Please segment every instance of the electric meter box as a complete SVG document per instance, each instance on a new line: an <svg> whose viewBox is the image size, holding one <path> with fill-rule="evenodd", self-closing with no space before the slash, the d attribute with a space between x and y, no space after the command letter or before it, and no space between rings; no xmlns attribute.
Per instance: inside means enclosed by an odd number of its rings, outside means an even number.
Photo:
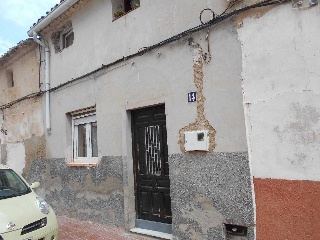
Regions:
<svg viewBox="0 0 320 240"><path fill-rule="evenodd" d="M185 132L185 150L188 151L209 151L209 141L208 130L200 130L196 131L191 131Z"/></svg>

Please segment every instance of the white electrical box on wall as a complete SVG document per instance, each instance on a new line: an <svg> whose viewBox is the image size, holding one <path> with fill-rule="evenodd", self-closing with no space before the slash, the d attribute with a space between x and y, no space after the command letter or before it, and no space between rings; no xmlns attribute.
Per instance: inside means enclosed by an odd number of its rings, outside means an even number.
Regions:
<svg viewBox="0 0 320 240"><path fill-rule="evenodd" d="M200 130L196 131L191 131L185 132L185 150L188 151L209 151L209 141L208 130Z"/></svg>

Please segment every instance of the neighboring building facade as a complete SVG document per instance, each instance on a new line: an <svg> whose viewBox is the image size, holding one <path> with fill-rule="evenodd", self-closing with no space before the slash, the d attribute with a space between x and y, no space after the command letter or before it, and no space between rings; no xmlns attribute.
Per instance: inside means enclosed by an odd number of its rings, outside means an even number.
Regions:
<svg viewBox="0 0 320 240"><path fill-rule="evenodd" d="M45 139L45 151L25 162L23 173L30 180L41 180L43 195L58 213L86 220L123 227L134 232L143 233L151 229L153 235L171 239L312 239L319 235L317 220L320 216L318 205L320 164L316 161L320 151L319 140L319 71L320 48L317 44L319 38L320 12L316 6L300 11L292 8L290 3L271 5L276 2L268 1L269 7L245 8L254 2L240 2L229 9L226 15L235 9L243 9L229 18L219 15L228 7L228 2L198 1L155 1L64 0L36 23L28 32L41 46L40 58L47 62L41 65L41 82L50 88L40 102L46 111L45 121L27 121L42 128L35 136ZM200 26L199 16L204 23L215 14L215 20Z"/></svg>
<svg viewBox="0 0 320 240"><path fill-rule="evenodd" d="M320 84L319 80L320 72L320 47L319 42L320 12L317 6L305 9L292 9L290 3L278 6L257 19L251 18L244 19L243 23L244 27L239 29L239 39L242 43L243 69L242 74L243 80L244 102L249 153L249 158L252 165L252 173L254 178L257 224L257 239L317 239L320 235L319 225L320 213L320 170L320 94Z"/></svg>
<svg viewBox="0 0 320 240"><path fill-rule="evenodd" d="M39 54L37 44L30 38L19 43L0 58L0 150L1 162L13 168L21 174L28 174L29 169L25 168L33 159L43 159L45 156L45 141L43 123L43 109L41 93Z"/></svg>

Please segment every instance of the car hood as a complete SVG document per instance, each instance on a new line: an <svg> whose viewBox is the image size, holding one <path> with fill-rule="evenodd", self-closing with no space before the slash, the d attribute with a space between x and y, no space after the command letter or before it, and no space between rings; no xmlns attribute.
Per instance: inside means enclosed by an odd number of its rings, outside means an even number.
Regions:
<svg viewBox="0 0 320 240"><path fill-rule="evenodd" d="M28 194L11 198L5 199L0 200L0 234L6 232L13 231L6 228L9 223L15 224L14 231L23 228L24 226L34 222L46 216L45 214L41 213L40 209L36 205L35 201L37 196L33 191Z"/></svg>

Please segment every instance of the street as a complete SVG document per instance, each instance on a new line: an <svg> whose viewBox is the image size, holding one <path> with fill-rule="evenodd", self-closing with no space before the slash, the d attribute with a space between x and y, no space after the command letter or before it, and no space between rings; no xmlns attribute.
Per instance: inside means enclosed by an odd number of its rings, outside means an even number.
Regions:
<svg viewBox="0 0 320 240"><path fill-rule="evenodd" d="M57 216L58 220L59 230L59 239L62 240L150 240L155 238L138 236L134 234L127 233L123 228L116 227L84 221L81 221L77 219L70 218L66 216Z"/></svg>

